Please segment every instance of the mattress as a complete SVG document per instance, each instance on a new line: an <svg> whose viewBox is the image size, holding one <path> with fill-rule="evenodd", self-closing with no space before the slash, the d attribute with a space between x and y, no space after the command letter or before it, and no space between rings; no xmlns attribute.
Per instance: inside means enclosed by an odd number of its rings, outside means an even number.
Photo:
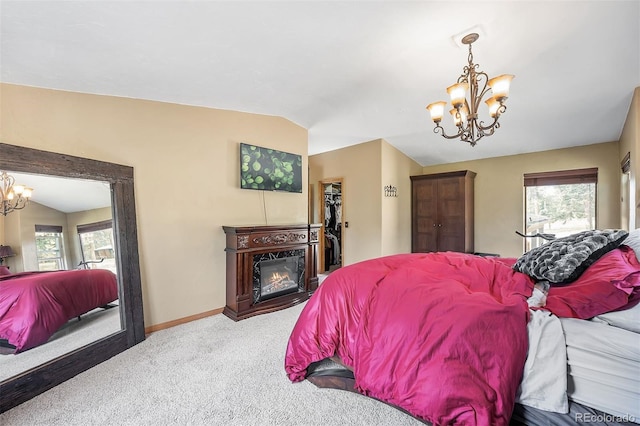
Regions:
<svg viewBox="0 0 640 426"><path fill-rule="evenodd" d="M568 374L567 393L571 400L594 408L619 418L618 420L640 422L640 334L599 322L568 318L561 318L567 349Z"/></svg>

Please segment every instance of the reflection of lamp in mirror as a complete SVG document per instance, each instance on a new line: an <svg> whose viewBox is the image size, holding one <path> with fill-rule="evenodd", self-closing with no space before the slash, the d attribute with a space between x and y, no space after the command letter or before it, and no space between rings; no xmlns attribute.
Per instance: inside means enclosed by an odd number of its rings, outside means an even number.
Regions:
<svg viewBox="0 0 640 426"><path fill-rule="evenodd" d="M15 184L15 180L14 177L9 175L3 171L0 175L0 211L4 216L13 211L23 209L27 205L32 194L33 189L19 184Z"/></svg>
<svg viewBox="0 0 640 426"><path fill-rule="evenodd" d="M2 265L4 261L5 258L14 256L15 255L13 251L10 246L8 246L0 245L0 265Z"/></svg>

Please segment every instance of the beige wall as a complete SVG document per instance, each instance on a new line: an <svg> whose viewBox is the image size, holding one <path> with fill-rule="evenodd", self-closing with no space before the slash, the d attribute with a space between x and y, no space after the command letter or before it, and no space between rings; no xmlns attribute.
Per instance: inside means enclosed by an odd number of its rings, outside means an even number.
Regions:
<svg viewBox="0 0 640 426"><path fill-rule="evenodd" d="M410 174L420 174L421 166L380 138L379 139L325 153L309 156L310 178L316 192L319 180L338 177L343 178L343 221L349 221L349 227L344 230L344 246L343 261L345 265L383 255L407 252L411 250ZM384 198L384 185L395 185L398 189L398 198ZM319 221L318 207L314 205L314 221Z"/></svg>
<svg viewBox="0 0 640 426"><path fill-rule="evenodd" d="M630 171L630 180L626 184L631 186L631 197L628 197L627 190L621 193L624 209L621 213L624 225L630 220L633 225L629 228L640 228L640 188L637 183L638 165L640 161L640 86L635 89L620 139L619 154L619 162L622 162L626 154L630 153L631 166Z"/></svg>
<svg viewBox="0 0 640 426"><path fill-rule="evenodd" d="M382 153L380 190L382 197L381 234L382 238L381 255L388 255L400 253L407 253L411 251L411 175L421 174L422 168L419 164L383 140L381 144ZM397 187L397 197L384 197L384 188L387 184Z"/></svg>
<svg viewBox="0 0 640 426"><path fill-rule="evenodd" d="M342 222L349 222L349 228L343 228L343 264L348 265L358 261L375 257L380 255L380 227L381 215L379 185L381 172L380 167L380 140L364 143L337 150L315 155L309 157L309 178L313 185L314 199L318 199L317 191L321 189L318 184L319 180L331 178L343 178L342 195ZM314 209L314 222L319 222L319 213L317 205Z"/></svg>
<svg viewBox="0 0 640 426"><path fill-rule="evenodd" d="M414 175L468 169L476 172L475 185L475 250L515 257L523 253L523 240L514 233L523 228L523 173L594 167L599 168L598 199L598 228L620 228L620 173L617 141L580 147L426 167L422 168L381 139L349 147L309 157L310 180L315 187L320 179L342 176L345 180L346 201L345 218L351 225L346 231L345 264L378 256L410 251L411 219L410 181L409 176ZM398 186L399 198L385 198L383 189L386 184ZM380 150L380 173L367 166L370 161L376 161ZM313 220L318 221L317 205L314 210Z"/></svg>
<svg viewBox="0 0 640 426"><path fill-rule="evenodd" d="M519 257L523 252L523 239L515 234L516 230L522 231L524 218L523 173L539 172L598 167L597 211L598 219L597 228L620 228L620 170L618 158L618 142L605 143L572 148L494 158L426 167L422 170L424 174L458 170L471 170L477 173L474 189L475 195L475 251L482 252L497 253L506 257ZM460 149L472 149L461 143Z"/></svg>
<svg viewBox="0 0 640 426"><path fill-rule="evenodd" d="M1 142L134 166L137 219L145 320L146 327L221 308L225 305L225 241L222 225L307 223L307 181L304 173L303 194L239 190L239 142L245 142L303 155L303 167L307 166L308 138L307 130L281 117L269 116L116 97L91 95L0 84L0 138Z"/></svg>

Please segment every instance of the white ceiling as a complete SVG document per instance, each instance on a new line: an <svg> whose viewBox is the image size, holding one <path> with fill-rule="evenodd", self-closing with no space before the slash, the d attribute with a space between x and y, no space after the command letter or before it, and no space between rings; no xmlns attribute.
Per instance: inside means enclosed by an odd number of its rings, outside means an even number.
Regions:
<svg viewBox="0 0 640 426"><path fill-rule="evenodd" d="M22 173L8 172L8 174L14 178L16 184L21 184L34 189L31 200L43 205L65 213L69 213L94 209L107 207L111 206L111 191L109 182L65 178L42 175L38 175Z"/></svg>
<svg viewBox="0 0 640 426"><path fill-rule="evenodd" d="M379 138L384 139L421 164L430 165L619 140L634 88L640 85L640 1L375 1L60 1L1 1L0 78L2 82L81 92L144 99L281 116L309 129L309 155ZM437 100L446 100L445 88L456 81L466 63L468 51L455 43L474 26L482 33L473 48L475 63L491 77L505 73L516 74L500 130L474 147L436 135L425 105ZM444 123L450 132L453 124Z"/></svg>

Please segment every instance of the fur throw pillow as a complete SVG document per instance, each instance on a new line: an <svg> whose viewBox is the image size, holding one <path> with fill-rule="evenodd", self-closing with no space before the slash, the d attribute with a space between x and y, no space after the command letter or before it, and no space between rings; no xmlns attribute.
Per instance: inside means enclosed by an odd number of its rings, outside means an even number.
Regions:
<svg viewBox="0 0 640 426"><path fill-rule="evenodd" d="M566 284L576 280L587 268L606 253L618 247L627 236L628 232L624 230L609 230L593 230L585 231L551 241L529 251L521 256L513 266L514 270L528 275L537 280L546 280L553 284Z"/></svg>

